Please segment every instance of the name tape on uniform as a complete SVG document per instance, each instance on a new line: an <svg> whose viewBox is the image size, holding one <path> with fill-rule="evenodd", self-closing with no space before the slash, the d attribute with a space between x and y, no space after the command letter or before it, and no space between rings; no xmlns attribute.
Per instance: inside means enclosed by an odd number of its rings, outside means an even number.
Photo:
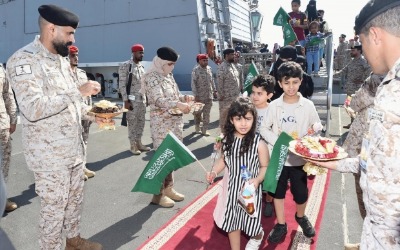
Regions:
<svg viewBox="0 0 400 250"><path fill-rule="evenodd" d="M16 75L18 76L28 74L32 74L31 66L27 64L25 65L20 65L15 67Z"/></svg>

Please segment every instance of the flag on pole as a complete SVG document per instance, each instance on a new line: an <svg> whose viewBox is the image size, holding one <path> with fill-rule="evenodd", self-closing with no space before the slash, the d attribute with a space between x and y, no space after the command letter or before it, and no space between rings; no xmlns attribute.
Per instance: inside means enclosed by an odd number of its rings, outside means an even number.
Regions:
<svg viewBox="0 0 400 250"><path fill-rule="evenodd" d="M142 192L152 194L160 194L160 190L164 180L167 175L173 171L183 167L195 161L196 159L195 155L171 132L169 132L156 151L154 155L143 171L137 182L131 192Z"/></svg>
<svg viewBox="0 0 400 250"><path fill-rule="evenodd" d="M273 25L279 26L283 26L287 23L290 18L290 17L286 11L281 7L280 7L273 20Z"/></svg>
<svg viewBox="0 0 400 250"><path fill-rule="evenodd" d="M275 144L274 144L270 159L265 176L263 183L263 190L268 192L275 193L277 186L278 181L280 177L283 167L287 157L288 152L289 142L294 139L283 131L278 138Z"/></svg>
<svg viewBox="0 0 400 250"><path fill-rule="evenodd" d="M294 41L297 40L297 37L292 27L289 23L285 23L287 24L284 24L283 28L284 42L284 46L288 45L289 43Z"/></svg>
<svg viewBox="0 0 400 250"><path fill-rule="evenodd" d="M243 93L246 92L247 92L248 95L250 95L252 91L252 82L254 78L258 75L259 75L259 73L257 69L255 63L254 65L254 61L253 60L249 68L249 72L248 73L244 84Z"/></svg>

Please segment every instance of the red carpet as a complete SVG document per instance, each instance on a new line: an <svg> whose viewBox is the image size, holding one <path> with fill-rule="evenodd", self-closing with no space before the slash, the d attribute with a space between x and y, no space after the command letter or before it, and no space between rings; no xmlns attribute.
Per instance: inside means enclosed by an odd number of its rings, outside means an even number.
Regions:
<svg viewBox="0 0 400 250"><path fill-rule="evenodd" d="M212 215L216 204L218 193L220 189L219 183L215 183L212 187L197 198L189 205L181 211L165 225L160 229L148 240L139 247L139 249L157 249L170 250L174 249L179 250L216 249L221 250L230 249L229 241L226 233L218 229L214 224ZM262 222L265 234L261 249L315 249L322 216L324 210L326 195L326 191L329 185L330 171L328 174L309 179L308 184L310 194L307 206L306 213L311 222L315 227L317 235L311 240L303 236L300 228L294 218L295 210L295 205L290 191L288 190L285 201L285 209L286 219L288 226L288 233L284 241L278 245L270 243L266 240L269 233L275 224L275 217L269 218L262 217ZM241 244L241 249L244 249L248 240L248 236L242 235Z"/></svg>

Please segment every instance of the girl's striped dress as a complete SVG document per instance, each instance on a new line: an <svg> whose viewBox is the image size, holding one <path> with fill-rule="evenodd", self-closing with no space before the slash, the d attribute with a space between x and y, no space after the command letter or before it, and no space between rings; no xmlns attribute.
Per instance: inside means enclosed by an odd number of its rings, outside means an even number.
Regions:
<svg viewBox="0 0 400 250"><path fill-rule="evenodd" d="M252 218L242 209L238 203L238 196L244 182L241 176L241 171L240 167L244 165L252 172L252 178L254 178L258 175L260 167L258 155L258 146L261 139L260 135L257 133L252 144L248 152L241 156L239 156L239 152L242 139L239 138L235 138L232 148L232 153L229 157L224 153L226 168L225 166L224 175L222 182L222 189L219 194L216 207L213 214L216 225L224 231L227 232L238 230L242 231L251 237L259 235L262 231L261 220L262 191L260 186L256 191L255 204L257 216Z"/></svg>

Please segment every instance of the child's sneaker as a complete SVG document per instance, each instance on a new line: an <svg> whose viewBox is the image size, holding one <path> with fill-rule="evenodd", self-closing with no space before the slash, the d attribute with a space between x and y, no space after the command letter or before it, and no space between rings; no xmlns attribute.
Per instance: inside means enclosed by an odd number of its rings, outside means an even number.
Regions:
<svg viewBox="0 0 400 250"><path fill-rule="evenodd" d="M277 223L269 234L268 239L270 242L274 243L278 243L282 241L285 237L287 233L287 224L281 224Z"/></svg>
<svg viewBox="0 0 400 250"><path fill-rule="evenodd" d="M310 238L315 236L315 230L314 228L308 219L306 215L305 215L302 217L297 217L297 212L295 215L295 219L302 229L303 230L303 234L307 237Z"/></svg>
<svg viewBox="0 0 400 250"><path fill-rule="evenodd" d="M261 232L262 236L261 238L257 240L258 239L250 238L250 239L246 245L245 250L258 250L260 246L264 236L264 231Z"/></svg>
<svg viewBox="0 0 400 250"><path fill-rule="evenodd" d="M264 216L267 217L272 217L273 213L273 211L274 207L272 202L265 202Z"/></svg>

